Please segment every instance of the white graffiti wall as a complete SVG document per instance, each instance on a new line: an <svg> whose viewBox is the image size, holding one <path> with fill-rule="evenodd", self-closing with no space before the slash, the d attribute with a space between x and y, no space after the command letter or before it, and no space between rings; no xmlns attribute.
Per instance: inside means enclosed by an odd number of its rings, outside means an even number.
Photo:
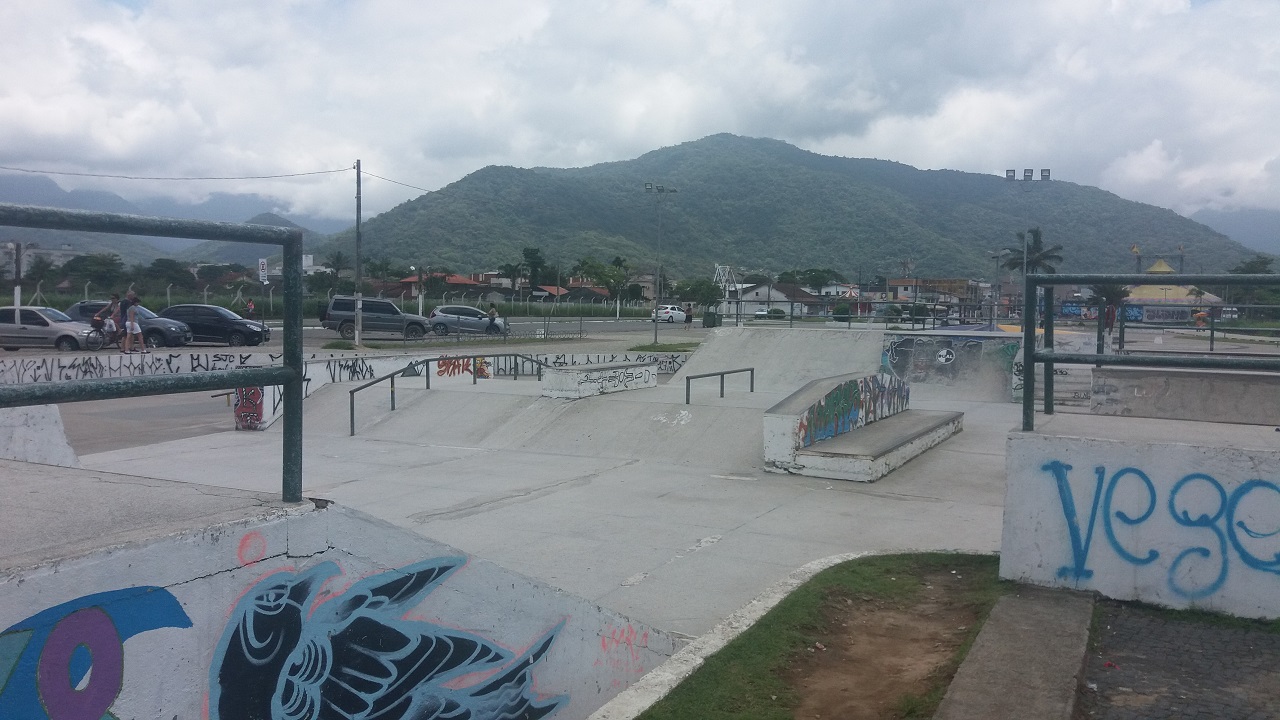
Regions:
<svg viewBox="0 0 1280 720"><path fill-rule="evenodd" d="M1144 601L1178 608L1195 607L1249 617L1280 618L1280 451L1274 450L1271 428L1237 429L1231 448L1215 443L1196 444L1194 437L1165 441L1085 437L1078 430L1058 435L1016 432L1010 435L1006 464L1008 474L1001 551L1001 576L1042 585L1097 591L1110 598ZM1093 418L1097 436L1122 434L1119 420Z"/></svg>
<svg viewBox="0 0 1280 720"><path fill-rule="evenodd" d="M324 509L275 509L250 520L201 528L12 572L0 579L0 718L19 720L99 720L103 718L299 718L434 717L581 720L679 649L677 639L576 597L359 513L332 505Z"/></svg>

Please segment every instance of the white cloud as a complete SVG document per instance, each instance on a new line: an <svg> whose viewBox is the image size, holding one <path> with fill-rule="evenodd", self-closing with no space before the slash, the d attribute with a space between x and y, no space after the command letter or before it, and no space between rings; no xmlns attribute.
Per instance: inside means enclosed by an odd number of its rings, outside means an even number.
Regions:
<svg viewBox="0 0 1280 720"><path fill-rule="evenodd" d="M154 175L259 175L348 167L359 157L371 172L425 188L438 188L488 164L575 166L620 159L721 131L779 138L819 152L890 159L925 167L1000 173L1005 167L1053 167L1055 176L1183 211L1240 204L1280 208L1275 168L1280 157L1280 37L1280 4L1267 0L1047 0L1037 3L867 0L856 3L701 0L507 0L461 3L224 0L216 5L188 0L50 0L0 5L0 23L23 30L0 48L0 61L11 71L0 93L0 164L53 170ZM90 183L128 196L162 192L190 197L213 191L270 193L297 211L349 215L353 185L348 174L296 180L229 183ZM418 193L371 179L364 195L369 212L384 210Z"/></svg>

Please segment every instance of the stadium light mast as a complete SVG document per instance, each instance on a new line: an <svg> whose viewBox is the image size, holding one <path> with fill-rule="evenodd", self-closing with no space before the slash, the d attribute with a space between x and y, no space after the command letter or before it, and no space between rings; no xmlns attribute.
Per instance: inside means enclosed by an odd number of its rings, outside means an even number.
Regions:
<svg viewBox="0 0 1280 720"><path fill-rule="evenodd" d="M661 252L662 242L662 233L661 200L665 194L678 192L676 189L646 181L644 187L645 193L653 193L655 200L655 208L657 219L657 257L656 270L654 278L654 306L653 310L654 336L653 344L658 345L658 309L661 296L661 282L662 260Z"/></svg>

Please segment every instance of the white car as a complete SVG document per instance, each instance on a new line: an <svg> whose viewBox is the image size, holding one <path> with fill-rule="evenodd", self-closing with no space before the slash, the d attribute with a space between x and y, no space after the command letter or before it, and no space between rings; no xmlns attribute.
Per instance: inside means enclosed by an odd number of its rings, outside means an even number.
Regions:
<svg viewBox="0 0 1280 720"><path fill-rule="evenodd" d="M660 305L655 312L651 312L651 321L662 321L672 323L684 323L686 316L684 311L679 305Z"/></svg>

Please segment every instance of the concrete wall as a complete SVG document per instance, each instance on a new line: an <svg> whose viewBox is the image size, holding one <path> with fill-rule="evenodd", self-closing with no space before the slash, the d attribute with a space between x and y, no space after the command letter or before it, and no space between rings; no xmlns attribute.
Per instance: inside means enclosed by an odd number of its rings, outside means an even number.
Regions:
<svg viewBox="0 0 1280 720"><path fill-rule="evenodd" d="M321 510L308 508L266 510L254 519L186 531L153 540L95 550L83 556L5 572L0 587L0 717L28 720L99 720L103 718L315 718L323 706L335 717L355 717L372 708L392 708L385 717L431 716L430 708L452 708L458 717L583 718L679 649L675 639L580 599L355 512L332 506Z"/></svg>
<svg viewBox="0 0 1280 720"><path fill-rule="evenodd" d="M1113 598L1150 602L1173 607L1199 607L1246 617L1280 617L1280 457L1269 429L1236 426L1222 438L1202 439L1206 424L1164 422L1143 438L1124 438L1123 421L1081 415L1071 432L1011 433L1006 460L1008 473L1001 552L1001 577L1043 585L1093 590ZM1084 432L1091 421L1096 437Z"/></svg>
<svg viewBox="0 0 1280 720"><path fill-rule="evenodd" d="M80 467L79 459L67 441L60 413L56 405L46 405L0 409L0 458L67 467Z"/></svg>
<svg viewBox="0 0 1280 720"><path fill-rule="evenodd" d="M926 385L936 392L945 389L957 397L994 401L1008 401L1020 397L1021 381L1021 337L1004 333L976 332L952 333L932 331L925 333L885 333L881 371L914 385Z"/></svg>
<svg viewBox="0 0 1280 720"><path fill-rule="evenodd" d="M542 382L542 394L547 397L575 399L623 391L657 387L657 364L617 364L615 365L559 367L545 370Z"/></svg>
<svg viewBox="0 0 1280 720"><path fill-rule="evenodd" d="M855 430L868 424L908 409L910 392L906 383L889 375L882 374L863 377L847 375L813 381L765 412L763 421L764 457L767 465L783 468L793 466L796 461L796 451L822 440Z"/></svg>
<svg viewBox="0 0 1280 720"><path fill-rule="evenodd" d="M1280 376L1262 373L1166 369L1109 367L1093 369L1093 389L1090 409L1094 414L1250 424L1280 425Z"/></svg>

